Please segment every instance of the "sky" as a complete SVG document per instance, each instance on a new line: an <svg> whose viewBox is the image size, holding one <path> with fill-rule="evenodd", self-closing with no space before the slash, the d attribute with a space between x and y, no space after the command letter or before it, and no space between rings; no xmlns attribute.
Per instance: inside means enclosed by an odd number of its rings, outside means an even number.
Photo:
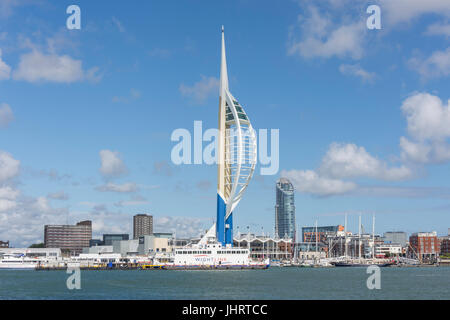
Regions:
<svg viewBox="0 0 450 320"><path fill-rule="evenodd" d="M44 225L92 220L94 238L106 233L132 233L132 216L138 213L151 213L155 220L155 230L176 232L177 237L197 236L214 222L216 214L216 165L176 165L171 161L172 133L181 127L193 132L194 121L202 121L204 130L217 127L220 60L221 26L225 26L230 91L244 107L255 129L279 129L279 171L273 175L261 175L260 164L234 215L235 232L274 233L275 182L281 177L288 177L295 186L296 224L302 226L344 224L344 215L348 213L349 229L358 232L357 220L361 213L364 230L371 231L372 215L376 215L376 232L397 231L437 231L439 235L447 234L450 223L450 2L446 0L373 0L271 1L103 1L0 0L0 239L18 247L43 241ZM74 3L81 9L81 29L68 29L66 8ZM368 6L375 4L381 9L381 29L367 29Z"/></svg>

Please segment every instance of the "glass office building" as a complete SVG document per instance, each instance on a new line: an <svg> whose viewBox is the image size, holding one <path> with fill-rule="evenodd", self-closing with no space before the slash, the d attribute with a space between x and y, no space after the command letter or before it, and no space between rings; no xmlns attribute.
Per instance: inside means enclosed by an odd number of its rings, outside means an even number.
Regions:
<svg viewBox="0 0 450 320"><path fill-rule="evenodd" d="M295 240L295 236L296 230L295 225L295 213L294 192L294 188L292 184L287 178L282 178L277 181L276 187L276 195L275 218L275 232L278 237L283 238L287 237Z"/></svg>

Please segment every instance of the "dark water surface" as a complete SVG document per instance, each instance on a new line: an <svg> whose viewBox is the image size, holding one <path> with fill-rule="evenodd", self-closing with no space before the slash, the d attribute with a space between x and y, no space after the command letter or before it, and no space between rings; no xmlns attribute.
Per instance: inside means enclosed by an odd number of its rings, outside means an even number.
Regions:
<svg viewBox="0 0 450 320"><path fill-rule="evenodd" d="M0 299L241 299L245 300L276 299L450 299L450 267L400 268L381 268L381 290L369 290L365 284L369 276L364 268L281 268L273 267L267 270L178 271L165 270L117 271L81 271L81 290L68 290L66 284L67 279L70 275L62 271L28 271L0 270Z"/></svg>

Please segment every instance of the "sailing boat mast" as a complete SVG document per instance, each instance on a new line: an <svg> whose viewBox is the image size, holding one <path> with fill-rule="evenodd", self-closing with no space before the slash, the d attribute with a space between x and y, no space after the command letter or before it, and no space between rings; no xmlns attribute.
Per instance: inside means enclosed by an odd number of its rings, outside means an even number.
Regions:
<svg viewBox="0 0 450 320"><path fill-rule="evenodd" d="M347 212L345 215L345 229L344 227L345 231L344 229L345 243L345 259L347 259L347 252L348 254L347 249Z"/></svg>
<svg viewBox="0 0 450 320"><path fill-rule="evenodd" d="M372 235L372 243L373 241L372 248L372 258L375 259L375 216L373 213L373 218Z"/></svg>
<svg viewBox="0 0 450 320"><path fill-rule="evenodd" d="M359 216L359 235L358 239L359 251L359 260L361 260L361 213Z"/></svg>

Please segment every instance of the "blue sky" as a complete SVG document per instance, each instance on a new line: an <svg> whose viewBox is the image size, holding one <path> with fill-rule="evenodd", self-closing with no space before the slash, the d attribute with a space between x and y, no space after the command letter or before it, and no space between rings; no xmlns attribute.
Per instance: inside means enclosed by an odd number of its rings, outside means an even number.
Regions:
<svg viewBox="0 0 450 320"><path fill-rule="evenodd" d="M349 214L349 227L357 232L357 214L363 214L363 223L369 231L372 214L377 214L377 233L391 230L447 232L450 222L449 143L450 129L450 3L445 0L383 0L367 2L363 0L283 1L276 4L272 1L51 1L1 0L0 6L0 240L10 240L16 247L43 240L43 225L92 219L95 235L110 232L130 232L133 214L146 212L154 215L157 231L176 231L178 236L196 235L213 223L216 207L216 167L206 165L176 166L171 163L171 133L178 128L193 130L194 120L202 120L204 129L217 127L219 62L220 58L220 26L225 24L230 90L244 106L255 128L280 129L280 172L273 176L262 176L257 172L235 214L235 225L256 232L274 232L275 181L281 176L289 177L296 187L296 217L298 226L313 225L317 218L320 225L344 223L344 212ZM382 30L367 30L367 5L375 3L381 7ZM66 8L75 3L81 8L81 30L68 30Z"/></svg>

